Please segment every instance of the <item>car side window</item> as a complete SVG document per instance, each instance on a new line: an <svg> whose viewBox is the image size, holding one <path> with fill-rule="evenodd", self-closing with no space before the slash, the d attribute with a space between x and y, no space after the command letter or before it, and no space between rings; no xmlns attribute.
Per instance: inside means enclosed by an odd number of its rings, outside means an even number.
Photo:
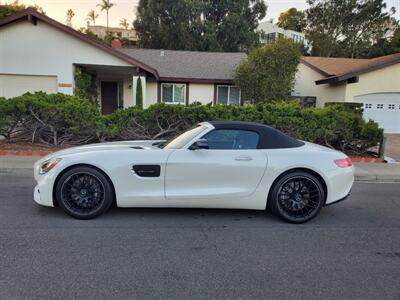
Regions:
<svg viewBox="0 0 400 300"><path fill-rule="evenodd" d="M246 130L224 129L217 129L205 135L203 138L207 139L210 149L219 150L240 150L257 149L259 138L259 134L255 132Z"/></svg>

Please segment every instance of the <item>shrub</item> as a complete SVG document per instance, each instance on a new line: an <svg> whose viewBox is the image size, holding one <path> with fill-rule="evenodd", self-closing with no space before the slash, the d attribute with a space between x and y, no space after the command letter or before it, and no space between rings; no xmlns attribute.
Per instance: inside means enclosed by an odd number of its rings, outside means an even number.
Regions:
<svg viewBox="0 0 400 300"><path fill-rule="evenodd" d="M7 100L0 98L0 134L13 141L28 141L33 143L59 146L66 144L79 144L91 142L104 141L150 139L168 139L173 137L202 121L223 120L251 121L269 125L299 139L324 145L352 154L361 154L381 141L383 132L374 121L365 122L360 112L341 105L333 105L323 108L302 108L299 102L285 102L263 103L248 106L198 105L191 105L187 107L179 105L156 104L144 110L134 107L119 110L109 115L101 115L95 105L88 101L77 97L60 94L51 94L35 93Z"/></svg>
<svg viewBox="0 0 400 300"><path fill-rule="evenodd" d="M60 146L66 144L78 144L96 140L96 121L99 116L99 113L95 105L88 101L76 97L63 94L50 94L38 93L32 94L28 93L22 96L1 101L0 111L6 115L5 121L7 126L3 126L1 134L5 136L7 140L21 141L49 145Z"/></svg>

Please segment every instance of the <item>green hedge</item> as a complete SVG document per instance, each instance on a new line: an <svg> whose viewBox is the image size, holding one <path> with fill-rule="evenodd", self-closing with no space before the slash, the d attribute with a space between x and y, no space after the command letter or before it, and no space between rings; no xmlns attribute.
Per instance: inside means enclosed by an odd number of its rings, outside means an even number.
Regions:
<svg viewBox="0 0 400 300"><path fill-rule="evenodd" d="M200 122L210 120L227 120L250 121L266 124L276 128L296 138L317 143L341 150L351 154L358 154L363 153L369 148L379 143L384 133L373 121L365 122L359 112L340 105L332 105L325 108L302 108L298 102L280 102L259 104L255 106L192 105L187 107L176 105L156 104L144 110L134 107L117 111L109 116L101 115L96 106L86 100L62 94L50 94L36 93L10 99L0 99L0 134L4 135L8 140L30 142L38 144L48 144L58 146L68 144L78 144L103 141L147 139L168 139L178 134Z"/></svg>

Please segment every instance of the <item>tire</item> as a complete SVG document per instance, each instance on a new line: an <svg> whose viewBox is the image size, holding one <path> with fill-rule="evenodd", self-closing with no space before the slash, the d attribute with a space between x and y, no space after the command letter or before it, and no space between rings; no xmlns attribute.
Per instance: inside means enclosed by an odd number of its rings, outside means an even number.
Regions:
<svg viewBox="0 0 400 300"><path fill-rule="evenodd" d="M296 171L283 175L274 185L273 184L269 200L269 206L274 214L287 222L299 224L309 221L318 215L324 204L325 200L325 191L319 179L307 172Z"/></svg>
<svg viewBox="0 0 400 300"><path fill-rule="evenodd" d="M56 188L56 199L59 206L69 215L75 218L85 220L94 218L106 212L112 204L114 199L114 194L112 185L107 177L101 172L94 168L81 166L83 167L75 167L64 173L58 181Z"/></svg>

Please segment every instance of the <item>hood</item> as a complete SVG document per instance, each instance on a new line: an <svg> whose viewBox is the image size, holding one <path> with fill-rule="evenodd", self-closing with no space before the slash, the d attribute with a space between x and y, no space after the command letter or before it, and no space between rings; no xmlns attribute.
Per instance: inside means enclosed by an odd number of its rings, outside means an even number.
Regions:
<svg viewBox="0 0 400 300"><path fill-rule="evenodd" d="M56 157L68 155L76 153L92 152L103 151L122 150L126 149L139 150L160 150L157 144L165 142L165 140L146 140L142 141L131 141L113 142L93 144L86 145L74 147L69 148L52 153L47 156L42 160L48 159L52 157Z"/></svg>

